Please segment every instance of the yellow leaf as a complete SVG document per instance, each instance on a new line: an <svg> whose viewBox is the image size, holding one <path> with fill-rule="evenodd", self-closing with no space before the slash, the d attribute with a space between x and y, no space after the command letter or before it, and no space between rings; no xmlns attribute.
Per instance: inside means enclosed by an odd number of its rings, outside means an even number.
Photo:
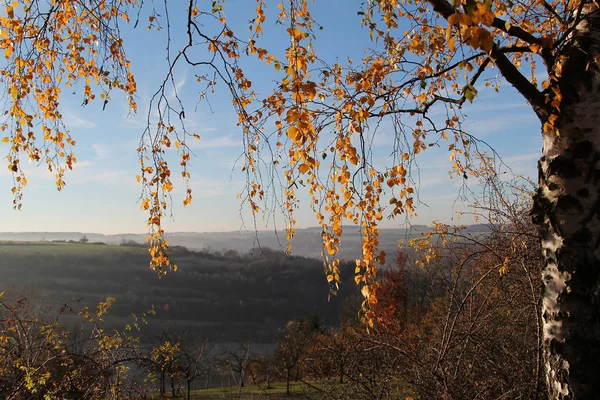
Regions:
<svg viewBox="0 0 600 400"><path fill-rule="evenodd" d="M298 42L302 40L305 36L304 33L297 28L288 28L288 33L293 37L294 41Z"/></svg>
<svg viewBox="0 0 600 400"><path fill-rule="evenodd" d="M471 85L467 85L465 88L464 96L469 102L473 102L473 100L476 96L478 92L475 87Z"/></svg>
<svg viewBox="0 0 600 400"><path fill-rule="evenodd" d="M460 19L460 13L455 13L451 15L450 15L447 20L450 27L456 24L457 24Z"/></svg>
<svg viewBox="0 0 600 400"><path fill-rule="evenodd" d="M451 26L449 26L448 31L450 34L447 35L447 44L450 51L455 51L454 39L451 36Z"/></svg>
<svg viewBox="0 0 600 400"><path fill-rule="evenodd" d="M363 296L363 297L368 298L370 297L370 292L369 287L365 285L361 288L361 292Z"/></svg>
<svg viewBox="0 0 600 400"><path fill-rule="evenodd" d="M3 143L7 143L9 142L9 138L8 137L4 137L2 140Z"/></svg>
<svg viewBox="0 0 600 400"><path fill-rule="evenodd" d="M296 127L292 126L287 130L288 137L294 141L298 134L298 130Z"/></svg>
<svg viewBox="0 0 600 400"><path fill-rule="evenodd" d="M136 175L136 179L138 183L141 181L141 177L138 175Z"/></svg>
<svg viewBox="0 0 600 400"><path fill-rule="evenodd" d="M309 165L305 164L301 164L298 168L299 172L304 174L305 173L310 169Z"/></svg>

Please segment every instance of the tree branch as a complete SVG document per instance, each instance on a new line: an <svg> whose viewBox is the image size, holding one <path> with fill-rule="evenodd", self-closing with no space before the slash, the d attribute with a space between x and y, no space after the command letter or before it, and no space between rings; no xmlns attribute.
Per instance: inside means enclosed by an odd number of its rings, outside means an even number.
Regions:
<svg viewBox="0 0 600 400"><path fill-rule="evenodd" d="M540 119L544 119L548 117L548 112L543 94L529 81L495 44L494 44L490 53L490 56L506 80L517 89L530 104ZM525 39L534 40L533 43L538 43L539 39L517 27L511 27L508 30L502 20L495 18L492 26L527 42L532 43ZM456 12L455 8L446 0L428 0L433 6L434 11L438 12L441 16L447 19ZM546 57L543 56L546 62ZM500 25L499 27L494 25Z"/></svg>
<svg viewBox="0 0 600 400"><path fill-rule="evenodd" d="M507 21L503 20L499 18L495 17L493 21L491 26L506 33L511 36L515 37L524 41L530 44L540 44L540 38L537 37L517 26L512 25L508 24L509 28L507 30Z"/></svg>
<svg viewBox="0 0 600 400"><path fill-rule="evenodd" d="M503 52L499 51L496 45L494 45L491 52L490 56L500 71L503 77L512 85L516 88L531 105L540 120L545 120L549 114L545 100L544 95L539 91L535 85L530 82L506 56Z"/></svg>

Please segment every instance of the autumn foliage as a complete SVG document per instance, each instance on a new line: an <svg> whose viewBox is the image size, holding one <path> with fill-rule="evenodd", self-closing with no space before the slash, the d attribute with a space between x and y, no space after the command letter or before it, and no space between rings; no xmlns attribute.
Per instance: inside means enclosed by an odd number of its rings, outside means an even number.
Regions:
<svg viewBox="0 0 600 400"><path fill-rule="evenodd" d="M282 209L287 218L288 239L294 237L294 211L298 204L298 182L308 189L317 222L322 226L323 252L328 261L327 279L335 289L339 281L339 262L335 256L343 233L342 224L352 223L363 229L363 255L356 265L356 279L371 304L378 267L385 264L385 254L378 250L378 225L385 215L415 214L414 192L417 188L408 176L414 156L441 141L447 141L456 173L468 172L472 165L470 149L474 139L461 129L460 105L476 96L475 82L485 77L487 86L500 83L493 75L481 75L494 61L502 74L506 63L535 73L535 53L547 58L552 48L563 36L565 16L571 6L541 7L537 3L525 4L473 2L452 6L444 1L418 2L374 1L365 3L360 12L374 42L383 43L361 61L329 64L316 53L319 22L314 20L307 0L293 0L278 4L277 22L285 25L290 42L281 61L259 45L270 2L257 1L248 39L240 36L227 24L225 5L215 0L210 7L186 1L188 41L182 49L168 49L171 69L150 103L160 114L158 125L146 127L138 148L141 173L136 177L145 190L140 207L148 212L151 265L163 272L172 267L162 227L173 188L172 171L163 154L172 146L181 154L181 176L188 181L190 155L186 140L199 136L186 130L184 104L171 104L165 94L174 66L184 62L200 70L199 81L207 90L222 82L231 93L245 139L243 170L247 173L247 190L240 196L254 212L266 211L267 204L261 204L273 187L262 180L261 153L270 148L271 167L283 175ZM9 167L15 176L15 206L20 209L23 190L27 180L19 164L24 157L44 162L55 175L58 190L65 185L65 173L77 161L72 149L75 143L63 121L60 106L61 93L71 85L79 91L85 105L99 98L103 108L116 90L124 92L134 112L136 86L125 51L126 44L119 25L147 20L147 29L172 29L167 15L132 1L55 1L48 5L39 1L25 0L5 6L5 16L0 18L1 45L7 62L1 78L10 95L2 128L7 134L2 141L9 143ZM392 121L395 132L393 159L384 169L376 169L367 150L368 138L376 134L375 125L384 120ZM243 71L243 57L255 57L274 67L281 77L273 93L260 99L253 90L251 81ZM200 46L214 55L210 60L195 60L191 49ZM442 110L447 116L440 122L426 116L431 107ZM215 32L204 32L203 21L218 21L222 28ZM409 25L405 35L399 28L400 18ZM193 195L188 187L183 204L189 204ZM525 13L532 6L540 13ZM551 86L552 78L543 85Z"/></svg>
<svg viewBox="0 0 600 400"><path fill-rule="evenodd" d="M146 315L132 318L131 323L121 330L107 330L103 319L115 300L110 297L98 304L95 310L84 308L77 309L76 301L65 305L52 316L40 311L35 299L8 300L0 292L0 394L5 398L57 399L69 396L91 398L117 398L123 396L141 394L139 385L130 379L129 372L134 365L145 358L139 347L139 338L135 332L145 323ZM81 331L70 332L65 328L63 318L75 315L81 325Z"/></svg>

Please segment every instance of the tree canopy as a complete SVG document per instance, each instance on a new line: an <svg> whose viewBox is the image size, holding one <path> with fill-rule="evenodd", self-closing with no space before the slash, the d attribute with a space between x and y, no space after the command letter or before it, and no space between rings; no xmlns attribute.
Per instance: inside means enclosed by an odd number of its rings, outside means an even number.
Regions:
<svg viewBox="0 0 600 400"><path fill-rule="evenodd" d="M172 171L163 154L172 146L180 153L180 175L188 181L189 138L197 135L186 130L184 105L165 96L175 65L183 62L199 69L198 80L208 90L223 82L230 92L244 138L243 170L247 173L247 191L240 196L254 212L265 211L264 199L268 190L280 193L279 206L287 217L288 238L293 238L299 185L308 187L317 222L321 225L325 257L330 257L328 279L334 286L339 280L339 267L335 255L342 237L342 224L353 223L363 228L363 258L357 264L357 282L371 283L386 255L378 250L378 223L386 216L415 213L415 182L408 177L413 157L433 145L447 140L456 173L465 176L474 164L471 148L475 139L462 130L460 106L477 95L475 84L485 76L487 85L500 85L501 78L483 72L495 68L533 104L539 115L551 113L540 93L536 96L536 60L552 61L552 47L563 43L568 32L565 23L574 4L475 3L369 1L357 10L374 43L363 59L330 65L314 48L320 24L312 18L310 1L272 3L259 0L249 25L250 35L231 30L226 19L227 4L215 1L210 6L187 1L187 43L181 48L168 48L169 71L150 104L158 111L160 121L144 130L138 149L141 173L136 177L145 190L140 207L148 212L152 262L162 272L172 268L161 223L168 211L173 182ZM9 168L14 174L14 205L19 209L27 180L20 163L23 158L45 163L55 175L59 191L65 184L65 174L77 160L73 149L75 145L60 111L61 92L75 86L85 105L99 97L104 108L116 91L124 91L132 111L136 111L136 85L120 27L123 23L146 24L148 29L164 29L170 34L169 8L185 6L165 4L162 10L141 1L24 1L7 4L0 22L6 64L1 74L8 93L2 141L9 144ZM245 56L256 57L283 73L270 95L258 97L241 66ZM394 151L386 168L373 166L368 141L382 120L392 121L395 130ZM264 23L279 23L288 26L289 44L281 61L272 55L280 50L260 47ZM267 7L278 7L276 21L267 21ZM197 59L198 47L213 54L208 59ZM431 109L442 110L444 119L428 115ZM188 187L184 205L192 201L192 190ZM542 85L549 89L552 79L548 79Z"/></svg>

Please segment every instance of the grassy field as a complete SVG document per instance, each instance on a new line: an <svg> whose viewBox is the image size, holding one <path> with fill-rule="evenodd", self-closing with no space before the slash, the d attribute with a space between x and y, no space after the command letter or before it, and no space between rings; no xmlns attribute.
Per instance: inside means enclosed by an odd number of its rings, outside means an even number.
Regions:
<svg viewBox="0 0 600 400"><path fill-rule="evenodd" d="M311 398L318 397L318 390L305 384L297 383L291 383L291 396L286 396L286 383L273 383L269 389L263 386L257 385L242 388L236 387L213 388L193 391L191 394L191 399L198 400L236 399L244 400L257 399L274 399L274 400L294 398ZM153 399L169 398L173 398L169 392L165 397L158 394L153 395ZM175 398L185 399L185 394Z"/></svg>
<svg viewBox="0 0 600 400"><path fill-rule="evenodd" d="M88 256L103 255L110 252L114 253L147 254L147 248L97 244L92 244L45 242L0 241L0 252L18 255L36 255L34 254L59 256L66 255L84 255Z"/></svg>
<svg viewBox="0 0 600 400"><path fill-rule="evenodd" d="M341 397L342 399L346 394L348 399L352 399L352 395L344 391L350 389L344 385L335 384L331 385L326 388L317 383L313 384L309 383L294 382L290 384L291 394L289 397L286 392L286 385L283 381L277 383L273 383L269 389L260 385L255 385L243 388L235 387L214 388L192 391L190 398L192 400L220 400L234 399L245 400L262 399L283 400L292 398L295 399L311 399L332 398L324 393L329 392ZM399 393L392 393L391 398L398 400L406 400L414 398L407 395L405 389L400 389ZM156 394L151 397L154 399L172 399L173 397L169 392L164 396ZM177 399L187 399L186 394L182 393L180 396L174 397Z"/></svg>

